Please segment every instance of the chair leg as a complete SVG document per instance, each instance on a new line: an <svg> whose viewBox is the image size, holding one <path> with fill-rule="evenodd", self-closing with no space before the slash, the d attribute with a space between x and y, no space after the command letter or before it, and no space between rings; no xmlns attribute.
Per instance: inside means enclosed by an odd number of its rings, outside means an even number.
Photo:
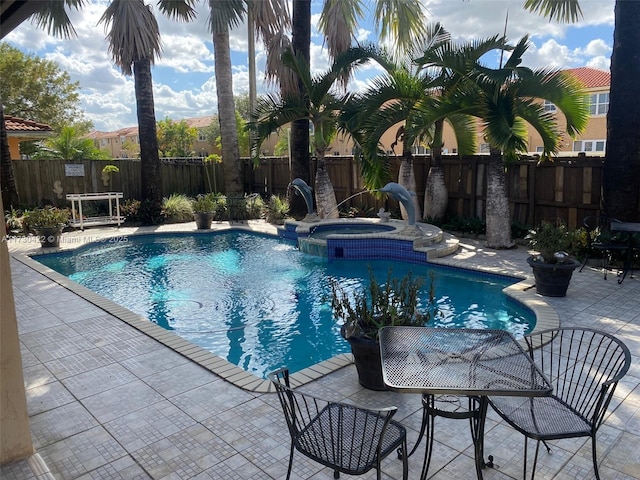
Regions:
<svg viewBox="0 0 640 480"><path fill-rule="evenodd" d="M596 480L600 480L599 472L598 468L597 459L596 444L596 440L595 435L591 437L592 441L592 450L593 464L595 476Z"/></svg>
<svg viewBox="0 0 640 480"><path fill-rule="evenodd" d="M338 470L334 470L334 472L333 476L336 480L340 478L340 472ZM379 469L378 472L378 480L380 480L379 473Z"/></svg>
<svg viewBox="0 0 640 480"><path fill-rule="evenodd" d="M407 449L408 451L406 436L402 444L401 448L403 453L402 457L403 467L403 480L408 480L408 462Z"/></svg>
<svg viewBox="0 0 640 480"><path fill-rule="evenodd" d="M286 480L289 480L291 475L292 469L292 465L294 453L294 449L293 442L291 446L290 456L287 474Z"/></svg>
<svg viewBox="0 0 640 480"><path fill-rule="evenodd" d="M536 468L537 466L537 461L539 452L540 440L538 440L536 444L536 447L534 461L531 478L531 480L534 480Z"/></svg>

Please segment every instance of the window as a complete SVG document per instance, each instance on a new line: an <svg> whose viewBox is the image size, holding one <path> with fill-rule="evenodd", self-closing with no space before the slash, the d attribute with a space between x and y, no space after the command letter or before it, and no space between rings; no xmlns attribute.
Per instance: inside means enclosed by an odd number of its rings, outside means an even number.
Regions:
<svg viewBox="0 0 640 480"><path fill-rule="evenodd" d="M542 146L537 146L536 149L536 153L543 153L544 151L544 147Z"/></svg>
<svg viewBox="0 0 640 480"><path fill-rule="evenodd" d="M609 103L609 93L601 93L597 94L591 94L589 98L590 102L589 108L591 115L606 115L608 111Z"/></svg>
<svg viewBox="0 0 640 480"><path fill-rule="evenodd" d="M578 140L573 142L573 151L580 152L604 152L606 145L606 140Z"/></svg>
<svg viewBox="0 0 640 480"><path fill-rule="evenodd" d="M480 153L490 153L490 145L487 143L482 143L480 146Z"/></svg>
<svg viewBox="0 0 640 480"><path fill-rule="evenodd" d="M120 143L123 144L125 143L126 139L126 137L124 136L120 136Z"/></svg>
<svg viewBox="0 0 640 480"><path fill-rule="evenodd" d="M547 112L555 112L556 110L556 105L551 102L547 100L545 100L544 103L544 111Z"/></svg>
<svg viewBox="0 0 640 480"><path fill-rule="evenodd" d="M206 140L206 136L204 131L203 130L199 130L198 133L198 141L201 142L205 142Z"/></svg>

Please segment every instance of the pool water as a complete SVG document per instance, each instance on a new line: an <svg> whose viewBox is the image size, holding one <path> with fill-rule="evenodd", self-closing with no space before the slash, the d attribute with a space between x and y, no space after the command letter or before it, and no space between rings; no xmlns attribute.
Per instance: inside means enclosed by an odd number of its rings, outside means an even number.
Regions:
<svg viewBox="0 0 640 480"><path fill-rule="evenodd" d="M322 258L301 253L293 242L280 238L240 231L229 231L221 233L129 236L126 242L92 244L74 251L35 257L38 261L82 285L262 378L270 371L286 365L293 373L349 350L349 344L340 336L340 326L333 317L330 305L331 279L337 280L346 291L368 285L370 267L380 283L386 279L390 261L339 261L330 263ZM393 276L402 276L411 270L415 276L424 276L423 299L427 300L432 270L438 307L442 315L432 325L447 327L502 328L520 336L530 330L535 321L533 313L508 299L500 290L514 282L501 277L467 273L455 270L393 261Z"/></svg>

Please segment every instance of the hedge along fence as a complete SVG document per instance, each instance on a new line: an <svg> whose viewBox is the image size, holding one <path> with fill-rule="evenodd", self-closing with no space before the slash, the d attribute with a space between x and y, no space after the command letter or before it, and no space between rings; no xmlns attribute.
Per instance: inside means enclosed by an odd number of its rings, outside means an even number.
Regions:
<svg viewBox="0 0 640 480"><path fill-rule="evenodd" d="M599 211L603 163L603 158L579 156L557 159L552 163L537 165L537 160L531 158L507 165L507 173L510 204L513 219L526 225L534 225L545 219L561 218L571 227L579 226L583 217ZM69 193L87 193L111 191L123 192L124 198L140 198L140 160L116 159L111 161L13 160L16 183L22 204L30 206L40 204L68 205L65 195ZM448 216L484 218L487 164L489 157L480 155L461 157L451 155L443 157L443 168L449 194ZM211 191L224 193L223 165L203 162L200 158L188 159L163 159L161 169L164 197L174 193L181 193L191 196ZM382 206L387 210L398 206L393 200L379 200L369 193L358 194L364 190L359 172L360 166L352 157L332 156L327 158L327 168L339 202L351 197L343 206L376 210ZM259 193L266 197L273 194L286 195L290 179L289 158L268 157L261 159L256 168L249 159L243 159L242 171L245 193ZM425 182L430 165L429 157L419 155L414 157L417 197L423 206ZM116 165L120 171L103 178L102 169L107 165ZM392 177L397 178L399 160L392 159ZM310 178L314 178L315 164L311 164Z"/></svg>

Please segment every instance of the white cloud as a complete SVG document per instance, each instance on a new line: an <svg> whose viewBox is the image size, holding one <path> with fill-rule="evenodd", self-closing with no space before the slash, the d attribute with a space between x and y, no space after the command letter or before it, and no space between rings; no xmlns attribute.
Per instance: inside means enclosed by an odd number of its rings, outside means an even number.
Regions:
<svg viewBox="0 0 640 480"><path fill-rule="evenodd" d="M507 35L513 42L529 33L532 45L525 59L526 65L565 68L587 65L608 70L611 42L607 36L612 31L614 0L580 0L585 19L574 25L557 24L522 10L522 0L422 0L430 20L441 22L457 40L474 40L502 33L508 11ZM21 50L56 62L69 74L72 80L80 82L80 98L86 117L92 120L98 130L112 130L137 124L133 79L125 76L114 66L108 52L103 25L97 24L109 0L95 0L85 5L81 12L72 11L70 15L79 38L62 40L48 35L27 21L4 39ZM177 22L158 13L155 1L147 0L156 14L163 42L163 54L153 69L154 95L157 119L168 117L175 119L215 114L217 109L212 38L207 28L208 2L196 2L197 18L191 23ZM232 59L237 62L233 70L234 93L239 94L248 92L249 76L245 60L248 48L246 25L242 24L230 32ZM325 72L329 66L329 60L317 28L319 1L313 2L311 68L314 74ZM357 29L356 38L362 42L375 39L370 0L365 3L367 20ZM368 79L380 72L376 63L361 69L349 85L354 90L363 90ZM262 44L256 43L256 59L258 74L257 88L259 93L274 89L263 82L264 54ZM589 37L595 26L605 26L605 31ZM493 62L499 62L496 54Z"/></svg>

